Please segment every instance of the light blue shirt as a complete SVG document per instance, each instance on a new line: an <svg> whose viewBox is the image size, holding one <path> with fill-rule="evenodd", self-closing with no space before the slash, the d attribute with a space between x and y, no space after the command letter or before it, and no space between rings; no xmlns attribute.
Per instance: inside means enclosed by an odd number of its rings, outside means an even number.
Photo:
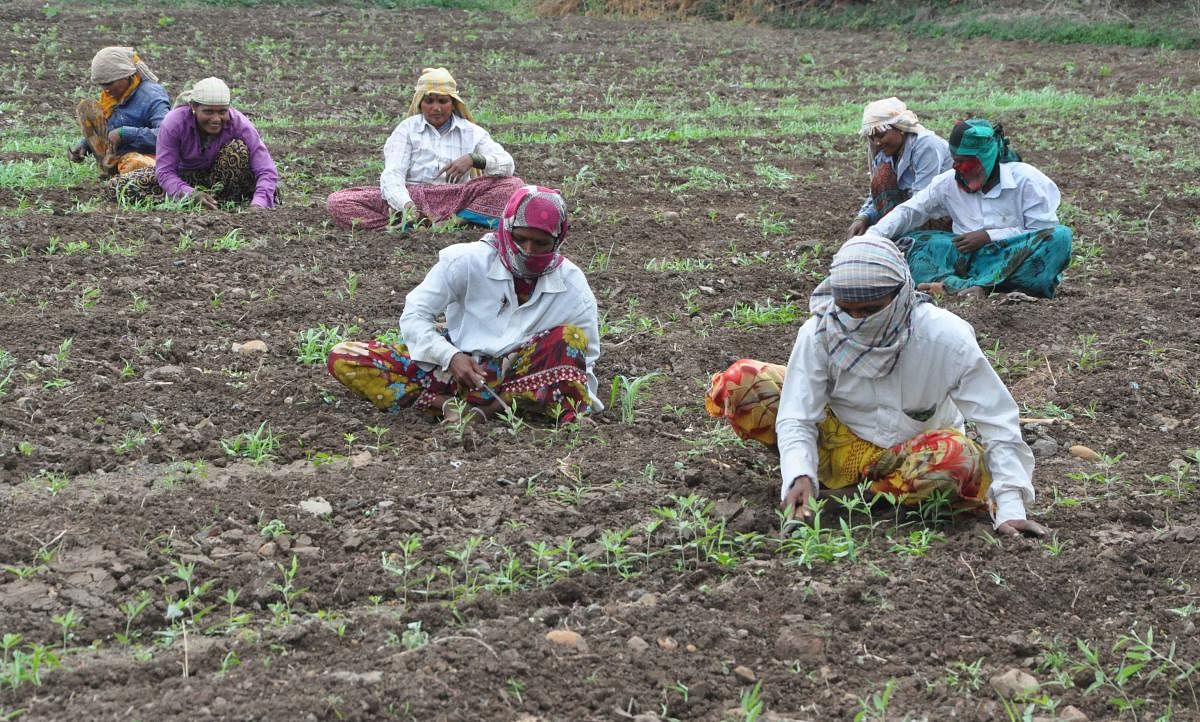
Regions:
<svg viewBox="0 0 1200 722"><path fill-rule="evenodd" d="M906 133L906 140L898 158L895 162L895 170L900 188L914 194L923 189L939 174L951 168L952 162L948 142L929 130L919 133ZM867 218L872 225L879 220L879 213L875 207L873 198L869 194L857 215ZM870 170L872 174L881 163L893 163L892 158L881 150L871 159Z"/></svg>

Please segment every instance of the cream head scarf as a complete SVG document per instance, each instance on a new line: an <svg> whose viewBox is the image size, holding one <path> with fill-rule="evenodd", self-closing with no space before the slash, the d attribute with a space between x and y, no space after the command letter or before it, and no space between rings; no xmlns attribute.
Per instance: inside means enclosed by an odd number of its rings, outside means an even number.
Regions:
<svg viewBox="0 0 1200 722"><path fill-rule="evenodd" d="M863 113L862 126L859 132L862 137L867 137L875 133L894 127L906 133L920 133L926 130L920 123L914 112L908 109L904 103L895 97L875 101L866 106Z"/></svg>
<svg viewBox="0 0 1200 722"><path fill-rule="evenodd" d="M190 88L179 95L175 100L174 107L179 107L193 102L203 105L229 106L231 102L231 92L227 84L221 79L214 77L208 77L197 82Z"/></svg>
<svg viewBox="0 0 1200 722"><path fill-rule="evenodd" d="M94 84L103 85L131 76L138 72L144 80L158 83L158 79L132 47L110 46L102 49L96 53L91 62L91 79Z"/></svg>

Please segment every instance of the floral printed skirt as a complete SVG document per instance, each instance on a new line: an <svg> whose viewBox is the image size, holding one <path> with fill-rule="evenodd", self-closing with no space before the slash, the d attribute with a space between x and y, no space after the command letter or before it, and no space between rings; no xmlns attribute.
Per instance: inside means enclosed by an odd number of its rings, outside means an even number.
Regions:
<svg viewBox="0 0 1200 722"><path fill-rule="evenodd" d="M336 379L354 393L370 401L382 411L395 412L403 408L430 409L439 397L458 397L473 405L484 406L492 402L492 394L508 405L549 416L563 422L570 422L591 409L587 382L585 356L588 340L581 329L573 325L563 325L540 332L512 351L496 357L477 356L476 360L486 369L487 395L476 389L463 389L448 372L412 360L405 344L386 344L370 341L359 346L366 351L357 353L340 344L328 355L327 368Z"/></svg>

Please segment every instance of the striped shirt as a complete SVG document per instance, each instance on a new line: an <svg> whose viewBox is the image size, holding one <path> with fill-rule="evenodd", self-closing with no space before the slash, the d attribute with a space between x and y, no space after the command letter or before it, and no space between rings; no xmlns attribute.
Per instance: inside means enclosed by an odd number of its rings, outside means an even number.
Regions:
<svg viewBox="0 0 1200 722"><path fill-rule="evenodd" d="M487 160L483 174L495 176L511 176L514 172L513 157L481 127L456 115L451 118L451 128L443 133L426 121L422 115L416 114L402 121L391 134L384 147L385 168L380 178L381 194L391 208L401 212L411 200L407 184L442 184L447 182L444 176L435 177L446 165L466 154L479 153ZM468 173L459 181L465 183L472 178Z"/></svg>

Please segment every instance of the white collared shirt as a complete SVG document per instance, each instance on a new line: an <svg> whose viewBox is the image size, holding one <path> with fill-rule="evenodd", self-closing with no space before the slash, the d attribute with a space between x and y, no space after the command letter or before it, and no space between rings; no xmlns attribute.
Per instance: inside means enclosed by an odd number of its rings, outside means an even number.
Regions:
<svg viewBox="0 0 1200 722"><path fill-rule="evenodd" d="M400 321L400 330L412 360L447 369L452 358L458 352L496 357L519 347L537 333L565 324L577 325L587 336L588 344L585 356L587 383L594 412L604 408L598 397L594 365L600 354L597 303L584 274L575 264L565 258L559 267L538 279L532 295L524 304L518 304L512 276L488 241L492 234L479 241L451 245L440 251L438 260L421 283L407 294ZM447 340L435 326L435 321L442 312L446 317Z"/></svg>
<svg viewBox="0 0 1200 722"><path fill-rule="evenodd" d="M953 313L926 303L913 308L911 337L905 344L895 369L884 378L872 379L841 371L831 363L824 343L815 333L817 318L811 318L800 328L787 368L776 424L782 476L781 500L796 477L818 478L817 424L824 419L826 405L858 437L884 449L910 439L924 431L942 428L963 428L964 418L973 421L983 441L986 463L993 479L988 494L996 503L995 524L1025 518L1024 505L1033 501L1032 475L1034 463L1032 452L1022 439L1016 403L983 354L971 325Z"/></svg>
<svg viewBox="0 0 1200 722"><path fill-rule="evenodd" d="M967 193L958 186L953 168L936 176L930 185L896 208L872 227L872 232L894 240L905 232L917 228L933 218L948 216L953 220L953 233L960 234L985 229L992 241L1003 240L1023 233L1055 227L1058 223L1057 211L1061 194L1055 183L1033 166L1019 162L1000 164L999 182L987 192Z"/></svg>
<svg viewBox="0 0 1200 722"><path fill-rule="evenodd" d="M515 170L512 156L481 127L457 115L451 117L452 127L443 134L427 122L420 113L407 118L396 127L385 143L384 152L385 167L380 179L381 194L391 208L399 212L412 200L406 186L410 183L433 184L447 184L445 177L436 175L449 163L466 154L479 153L487 160L483 174L493 176L512 176ZM465 183L472 177L468 174L458 181Z"/></svg>

